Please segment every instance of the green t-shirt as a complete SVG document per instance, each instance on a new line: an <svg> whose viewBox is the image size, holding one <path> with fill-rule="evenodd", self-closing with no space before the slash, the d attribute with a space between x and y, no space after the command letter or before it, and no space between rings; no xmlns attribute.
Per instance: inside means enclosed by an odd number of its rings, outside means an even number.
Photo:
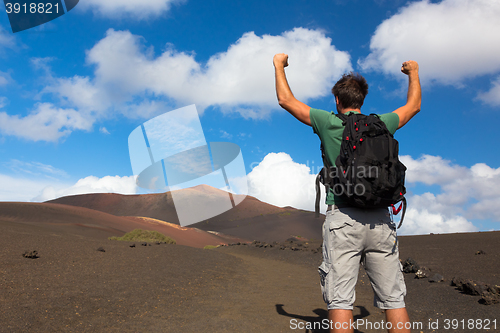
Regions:
<svg viewBox="0 0 500 333"><path fill-rule="evenodd" d="M319 137L324 147L327 160L329 161L331 165L335 165L335 162L340 152L340 148L344 126L342 126L342 121L336 116L334 112L330 112L318 109L310 108L310 119L313 130ZM392 112L379 115L380 119L385 123L390 133L394 135L399 125L399 116L395 113ZM338 197L335 196L331 189L326 198L326 204L331 205L341 203ZM349 114L353 111L346 113Z"/></svg>

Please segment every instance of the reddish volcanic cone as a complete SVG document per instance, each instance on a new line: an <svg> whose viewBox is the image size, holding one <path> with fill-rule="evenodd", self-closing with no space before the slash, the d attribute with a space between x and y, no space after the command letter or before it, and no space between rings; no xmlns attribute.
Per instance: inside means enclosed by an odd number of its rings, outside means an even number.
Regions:
<svg viewBox="0 0 500 333"><path fill-rule="evenodd" d="M237 206L221 214L189 226L206 231L213 231L248 240L277 241L282 241L294 236L299 236L311 239L321 239L321 228L324 218L315 218L313 212L304 211L288 207L282 208L265 203L251 196L244 197L235 194L234 198L235 202L240 202ZM119 216L128 216L147 217L175 224L179 224L171 192L157 194L135 195L105 194L88 194L63 197L48 202L89 208ZM228 196L228 192L206 185L200 185L191 188L175 191L175 196L192 201L193 209L199 209L196 204L202 199L216 202Z"/></svg>

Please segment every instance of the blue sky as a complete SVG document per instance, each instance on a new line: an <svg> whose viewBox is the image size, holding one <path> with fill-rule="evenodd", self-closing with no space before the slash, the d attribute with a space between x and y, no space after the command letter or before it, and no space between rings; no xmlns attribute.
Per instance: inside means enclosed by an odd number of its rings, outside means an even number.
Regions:
<svg viewBox="0 0 500 333"><path fill-rule="evenodd" d="M42 201L65 195L91 192L147 193L135 187L128 149L128 136L138 125L162 113L193 104L197 107L207 142L223 141L234 142L241 147L247 173L249 194L272 204L314 210L314 175L320 166L319 140L310 129L279 108L275 97L272 58L277 51L289 54L288 80L295 96L312 107L328 110L336 108L330 89L343 72L354 70L365 76L370 86L362 111L366 113L391 112L405 103L407 80L399 71L402 62L411 59L419 62L423 92L422 111L406 126L396 133L403 161L408 168L407 185L410 206L401 234L500 230L500 165L496 144L500 119L500 22L500 3L486 0L402 1L397 0L351 1L200 1L138 0L120 1L80 0L78 6L66 15L39 27L13 34L6 14L0 14L0 201Z"/></svg>

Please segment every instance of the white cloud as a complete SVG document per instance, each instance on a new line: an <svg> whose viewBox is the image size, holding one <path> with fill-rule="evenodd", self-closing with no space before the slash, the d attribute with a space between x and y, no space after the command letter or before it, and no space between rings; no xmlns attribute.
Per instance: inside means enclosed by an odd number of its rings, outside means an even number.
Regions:
<svg viewBox="0 0 500 333"><path fill-rule="evenodd" d="M500 76L494 81L493 81L491 85L492 85L491 89L487 92L479 93L477 97L477 98L487 104L494 106L500 106Z"/></svg>
<svg viewBox="0 0 500 333"><path fill-rule="evenodd" d="M500 222L500 168L495 169L481 163L468 168L454 164L438 156L425 155L418 159L414 159L409 156L401 156L401 160L407 165L407 188L419 182L428 185L440 185L441 193L428 193L408 196L408 208L400 233L405 234L445 233L456 232L470 232L478 230L469 219L492 219ZM288 154L282 153L270 153L247 175L249 195L253 196L265 202L282 207L287 206L313 211L315 199L315 175L308 166L294 162ZM322 194L321 205L323 213L325 209L323 187L321 187Z"/></svg>
<svg viewBox="0 0 500 333"><path fill-rule="evenodd" d="M146 1L142 0L87 0L79 2L78 9L91 9L95 14L113 18L119 18L125 15L130 18L141 20L149 18L156 17L161 15L170 9L171 5L184 2L183 0L150 0Z"/></svg>
<svg viewBox="0 0 500 333"><path fill-rule="evenodd" d="M401 161L408 167L407 174L407 182L419 182L429 185L439 185L442 192L436 195L427 194L413 197L415 205L419 207L427 207L430 211L444 214L449 217L458 213L469 219L492 219L500 222L500 168L494 169L483 163L474 164L471 168L455 165L449 161L435 156L425 155L416 160L408 156L401 156Z"/></svg>
<svg viewBox="0 0 500 333"><path fill-rule="evenodd" d="M104 134L110 134L110 132L105 128L107 127L102 127L104 126L100 127L99 131Z"/></svg>
<svg viewBox="0 0 500 333"><path fill-rule="evenodd" d="M44 73L46 77L50 79L52 76L52 71L50 65L50 63L56 58L52 57L33 57L31 58L30 59L30 63L33 68Z"/></svg>
<svg viewBox="0 0 500 333"><path fill-rule="evenodd" d="M288 79L296 97L304 101L327 95L336 78L351 68L349 53L339 51L331 44L331 40L320 31L297 28L277 36L257 36L252 32L246 33L225 52L213 55L206 64L197 63L194 54L176 51L172 45L168 45L165 51L156 58L152 49L144 49L142 38L127 31L108 30L106 37L97 43L87 54L87 62L96 66L94 80L87 77L60 78L55 85L49 87L44 91L55 93L76 108L95 111L103 113L112 105L126 111L127 116L142 116L143 109L139 108L133 111L126 107L137 97L147 101L158 99L168 100L170 105L195 104L202 110L209 105L219 106L223 112L237 112L247 118L257 118L266 116L272 109L278 109L274 89L274 71L272 60L274 53L283 52L290 54L290 65L287 69Z"/></svg>
<svg viewBox="0 0 500 333"><path fill-rule="evenodd" d="M421 195L415 195L407 197L408 203L408 208L401 228L398 232L406 235L436 233L469 232L479 231L472 222L468 221L461 206L445 200L441 200L440 195L436 195L432 193L425 193ZM397 220L399 222L401 212Z"/></svg>
<svg viewBox="0 0 500 333"><path fill-rule="evenodd" d="M406 182L409 183L421 182L428 185L437 184L442 185L447 184L455 180L463 177L467 174L468 170L467 168L456 165L452 165L451 161L445 160L438 156L424 155L415 160L410 156L404 155L400 157L401 162L407 167Z"/></svg>
<svg viewBox="0 0 500 333"><path fill-rule="evenodd" d="M44 92L55 92L65 100L76 106L81 110L92 111L104 110L112 106L110 99L104 92L99 90L90 80L88 77L75 76L68 79L57 79L55 86L49 86L44 89ZM56 86L58 90L54 90Z"/></svg>
<svg viewBox="0 0 500 333"><path fill-rule="evenodd" d="M5 201L26 202L31 201L36 194L41 192L45 188L55 182L46 178L42 178L30 179L23 177L17 177L0 174L0 201Z"/></svg>
<svg viewBox="0 0 500 333"><path fill-rule="evenodd" d="M247 175L248 187L248 195L253 196L267 203L282 207L287 206L314 211L314 207L316 194L315 183L316 175L310 173L311 171L308 166L294 162L288 154L284 153L270 153ZM326 210L325 204L321 204L322 212ZM321 202L324 203L324 189L322 186L322 190L323 197Z"/></svg>
<svg viewBox="0 0 500 333"><path fill-rule="evenodd" d="M463 200L457 202L460 204L465 201L474 200L466 210L465 215L470 218L486 219L490 218L500 222L500 168L495 169L490 167L483 163L478 163L471 167L466 178L458 179L454 182L444 186L445 191L440 200L453 200L453 198L459 198Z"/></svg>
<svg viewBox="0 0 500 333"><path fill-rule="evenodd" d="M220 130L220 136L221 138L231 140L233 136L234 135L230 134L227 132L223 130Z"/></svg>
<svg viewBox="0 0 500 333"><path fill-rule="evenodd" d="M17 174L22 174L50 179L55 179L60 177L67 178L68 174L63 170L54 167L50 165L45 164L38 162L26 162L14 159L12 159L8 162L2 163L2 167L3 166L11 170Z"/></svg>
<svg viewBox="0 0 500 333"><path fill-rule="evenodd" d="M371 39L370 46L371 53L364 59L357 61L364 70L371 69L394 75L402 76L400 72L401 62L412 59L418 61L420 65L421 79L425 81L434 80L447 84L460 84L465 78L494 73L500 71L500 36L498 32L500 28L500 2L488 0L444 0L439 3L434 3L426 1L411 2L397 13L379 25Z"/></svg>
<svg viewBox="0 0 500 333"><path fill-rule="evenodd" d="M117 176L106 176L102 178L98 178L94 176L88 176L88 177L78 180L77 183L69 187L59 189L52 186L48 186L43 189L40 194L33 198L33 201L46 201L58 198L63 196L93 193L109 193L130 194L134 194L137 192L136 179L134 176L127 176L123 177Z"/></svg>
<svg viewBox="0 0 500 333"><path fill-rule="evenodd" d="M0 87L3 86L7 85L8 83L12 81L12 79L9 73L4 72L0 71Z"/></svg>
<svg viewBox="0 0 500 333"><path fill-rule="evenodd" d="M90 130L93 124L93 120L73 109L63 109L55 107L49 103L39 103L33 111L28 115L24 117L17 115L10 115L5 112L0 112L0 133L4 135L11 135L29 140L38 141L57 141L61 138L68 136L74 130Z"/></svg>
<svg viewBox="0 0 500 333"><path fill-rule="evenodd" d="M14 176L10 175L0 174L0 201L39 202L50 200L64 196L91 193L108 193L137 194L136 176L107 176L100 178L94 176L90 176L79 180L74 184L58 180L61 178L67 178L68 176L66 172L55 167L37 162L24 162L16 160L1 164L2 166L15 170L18 175Z"/></svg>
<svg viewBox="0 0 500 333"><path fill-rule="evenodd" d="M95 121L114 117L117 113L132 118L150 118L182 105L196 104L200 113L208 106L215 106L225 113L238 113L245 118L264 118L273 110L280 110L277 104L274 88L274 69L272 63L273 54L284 51L290 55L290 65L287 70L288 78L296 97L304 101L327 95L336 78L351 68L349 54L336 49L321 31L298 28L278 36L257 36L252 32L246 33L224 52L213 55L206 64L197 63L194 53L177 52L172 45L167 45L166 50L159 56L155 56L151 48L145 49L142 37L133 35L127 31L108 30L106 36L87 52L87 64L95 66L94 77L75 76L68 78L54 78L47 64L52 58L32 58L32 65L44 71L49 82L40 95L49 93L57 95L62 101L63 108L58 108L49 103L36 104L34 111L25 117L0 112L0 132L5 135L12 135L34 141L56 141L67 136L74 130L90 130Z"/></svg>
<svg viewBox="0 0 500 333"><path fill-rule="evenodd" d="M7 32L6 32L4 28L0 25L0 52L3 51L4 48L14 48L15 46L15 41L13 36Z"/></svg>
<svg viewBox="0 0 500 333"><path fill-rule="evenodd" d="M456 215L452 217L447 217L439 212L432 212L425 208L419 207L410 207L407 211L401 228L398 233L406 235L436 233L474 232L479 230L474 225L462 216Z"/></svg>

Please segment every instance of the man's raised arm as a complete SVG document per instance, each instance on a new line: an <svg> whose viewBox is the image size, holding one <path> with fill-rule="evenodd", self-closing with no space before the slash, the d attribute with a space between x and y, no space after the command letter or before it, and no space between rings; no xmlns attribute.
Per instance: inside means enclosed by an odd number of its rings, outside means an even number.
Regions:
<svg viewBox="0 0 500 333"><path fill-rule="evenodd" d="M403 63L401 69L404 74L408 75L409 81L407 99L407 103L393 112L398 114L399 118L399 124L398 129L402 127L415 115L420 111L421 103L421 89L418 72L419 68L418 63L414 61L410 60Z"/></svg>
<svg viewBox="0 0 500 333"><path fill-rule="evenodd" d="M287 81L284 68L288 66L288 55L281 53L274 56L273 60L275 71L276 91L279 105L290 113L300 121L307 125L311 126L310 116L309 115L310 107L296 99L291 91Z"/></svg>

